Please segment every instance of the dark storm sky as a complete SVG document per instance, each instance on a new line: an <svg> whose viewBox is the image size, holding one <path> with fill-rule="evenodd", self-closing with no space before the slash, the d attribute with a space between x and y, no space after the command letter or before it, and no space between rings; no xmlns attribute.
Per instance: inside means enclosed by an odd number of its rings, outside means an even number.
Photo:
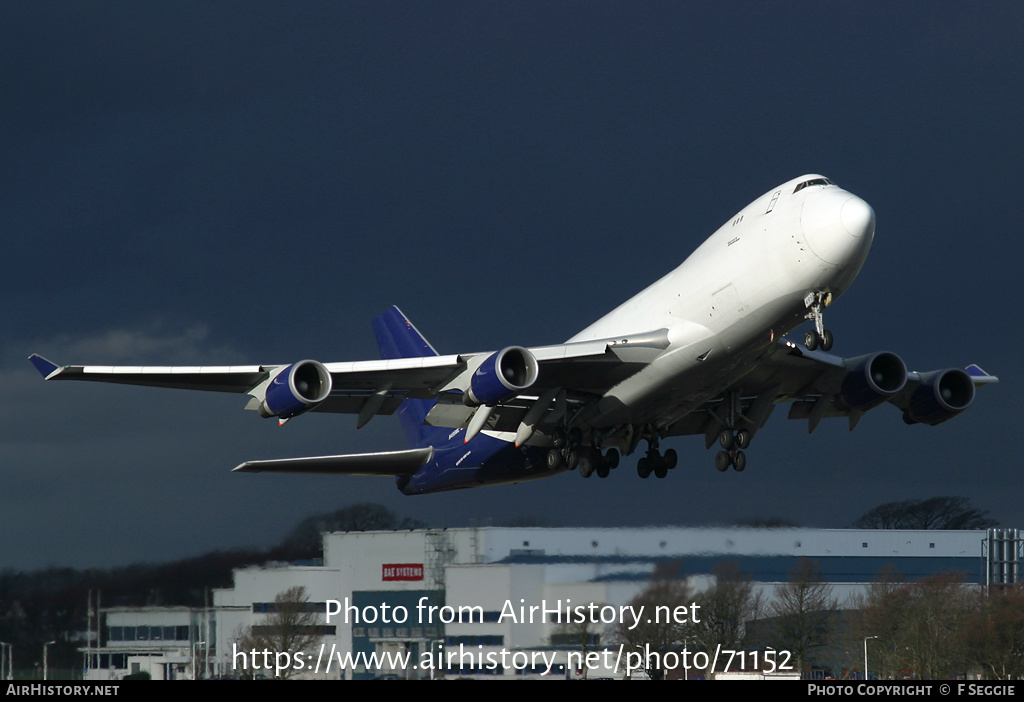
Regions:
<svg viewBox="0 0 1024 702"><path fill-rule="evenodd" d="M0 568L105 565L180 557L218 548L276 543L304 515L369 500L436 525L488 524L526 515L568 525L694 524L775 515L813 526L842 527L882 501L963 494L1006 526L1024 527L1019 373L1024 99L1024 5L1008 3L340 2L7 3L0 11L4 340L0 366ZM369 320L397 303L442 353L560 342L675 266L734 212L777 184L806 172L821 172L870 202L878 216L874 249L855 285L826 315L842 355L894 350L916 371L978 363L1002 381L982 391L970 411L941 427L905 426L891 405L870 412L852 434L843 421L825 422L813 436L780 409L749 451L747 472L718 474L700 439L673 439L681 465L665 482L637 478L630 459L607 481L565 475L536 483L406 499L385 479L230 474L242 460L400 448L398 420L380 417L357 433L352 417L303 415L283 428L243 410L245 397L87 384L44 384L24 358L36 351L60 363L265 363L376 358Z"/></svg>

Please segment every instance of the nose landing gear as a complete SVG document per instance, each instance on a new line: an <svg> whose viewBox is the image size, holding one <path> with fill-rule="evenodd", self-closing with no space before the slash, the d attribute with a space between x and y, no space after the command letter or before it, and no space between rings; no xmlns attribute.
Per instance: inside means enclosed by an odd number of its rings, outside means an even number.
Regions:
<svg viewBox="0 0 1024 702"><path fill-rule="evenodd" d="M806 332L804 341L806 349L813 351L820 346L825 352L832 349L834 338L832 332L824 328L823 311L831 302L832 296L830 292L808 293L804 301L808 311L805 317L814 321L815 328Z"/></svg>

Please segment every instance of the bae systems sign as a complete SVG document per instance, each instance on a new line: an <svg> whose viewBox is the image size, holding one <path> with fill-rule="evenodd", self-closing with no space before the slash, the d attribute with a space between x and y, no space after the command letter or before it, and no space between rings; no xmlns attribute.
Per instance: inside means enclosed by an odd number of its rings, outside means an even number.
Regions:
<svg viewBox="0 0 1024 702"><path fill-rule="evenodd" d="M406 564L382 564L382 581L422 581L424 577L423 574L423 564L410 563Z"/></svg>

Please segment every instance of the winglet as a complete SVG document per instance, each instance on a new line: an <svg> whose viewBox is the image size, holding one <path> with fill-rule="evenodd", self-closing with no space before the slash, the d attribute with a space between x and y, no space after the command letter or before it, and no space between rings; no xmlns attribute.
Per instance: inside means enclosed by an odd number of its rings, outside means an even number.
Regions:
<svg viewBox="0 0 1024 702"><path fill-rule="evenodd" d="M45 379L47 380L60 372L60 367L36 353L29 357L30 361Z"/></svg>
<svg viewBox="0 0 1024 702"><path fill-rule="evenodd" d="M976 364L971 364L965 369L968 375L970 375L975 386L989 384L998 382L998 378L988 374Z"/></svg>

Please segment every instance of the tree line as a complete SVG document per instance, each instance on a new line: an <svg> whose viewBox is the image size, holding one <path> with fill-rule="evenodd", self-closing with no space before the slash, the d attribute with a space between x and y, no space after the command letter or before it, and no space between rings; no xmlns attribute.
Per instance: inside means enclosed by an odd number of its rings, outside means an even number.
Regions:
<svg viewBox="0 0 1024 702"><path fill-rule="evenodd" d="M656 572L650 584L630 604L647 608L699 605L700 621L681 624L649 622L632 630L622 626L605 633L612 641L633 646L649 645L652 651L682 651L703 652L711 659L717 648L721 650L776 652L774 659L778 664L782 650L793 671L807 677L863 678L866 645L869 677L880 679L943 679L972 676L1001 680L1024 678L1024 584L985 591L981 586L966 584L962 573L944 573L909 582L891 570L883 571L868 588L841 607L831 585L822 580L814 560L802 558L784 583L761 590L735 563L723 562L716 567L713 585L698 591L671 568ZM667 671L652 669L646 672L654 679L664 678ZM690 669L689 676L702 675L711 671Z"/></svg>

